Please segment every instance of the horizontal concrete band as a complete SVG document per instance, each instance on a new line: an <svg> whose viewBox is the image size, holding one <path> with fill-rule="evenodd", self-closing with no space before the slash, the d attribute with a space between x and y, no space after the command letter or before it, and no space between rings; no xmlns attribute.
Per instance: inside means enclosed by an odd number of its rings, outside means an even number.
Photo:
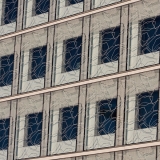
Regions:
<svg viewBox="0 0 160 160"><path fill-rule="evenodd" d="M45 23L43 23L43 24L32 27L22 30L8 34L5 35L0 37L0 40L2 40L16 36L24 34L30 32L38 30L44 28L56 25L62 23L70 21L75 19L82 18L86 16L90 16L90 15L105 11L115 8L125 6L123 5L128 5L142 0L125 0L125 1L112 4L107 6L101 7L94 9L84 12L79 13L74 15L63 18Z"/></svg>
<svg viewBox="0 0 160 160"><path fill-rule="evenodd" d="M131 76L132 75L155 70L160 69L160 64L152 66L151 66L138 69L132 70L127 71L123 72L110 75L102 76L104 77L99 77L95 78L82 81L80 81L73 83L57 86L52 87L50 88L46 88L39 90L34 91L26 93L20 94L15 95L3 98L0 98L0 102L8 101L10 100L14 100L27 97L51 92L65 89L75 87L81 86L103 81L112 79L119 78L127 76Z"/></svg>
<svg viewBox="0 0 160 160"><path fill-rule="evenodd" d="M149 147L153 147L160 146L160 141L156 141L156 142L143 143L130 145L126 145L122 146L109 148L101 149L87 151L79 152L72 153L66 154L57 155L44 157L38 158L32 158L28 160L54 160L68 158L79 157L83 156L87 156L99 154L113 152L124 151L133 149L137 149Z"/></svg>

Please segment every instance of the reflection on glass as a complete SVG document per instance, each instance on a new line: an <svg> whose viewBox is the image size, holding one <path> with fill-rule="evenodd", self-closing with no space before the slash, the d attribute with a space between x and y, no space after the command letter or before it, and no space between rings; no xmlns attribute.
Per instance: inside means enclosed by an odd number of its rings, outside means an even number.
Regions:
<svg viewBox="0 0 160 160"><path fill-rule="evenodd" d="M98 135L103 135L108 134L115 133L116 129L116 111L117 103L117 99L111 99L107 100L103 100L99 102L98 103L99 108L98 109L99 120L98 133Z"/></svg>
<svg viewBox="0 0 160 160"><path fill-rule="evenodd" d="M159 91L154 91L152 92L145 92L138 94L137 95L137 100L139 112L137 113L139 114L138 117L138 128L141 129L145 128L156 127L158 122L158 103L159 95Z"/></svg>
<svg viewBox="0 0 160 160"><path fill-rule="evenodd" d="M0 150L4 150L8 149L9 141L9 130L10 122L10 118L6 119L0 119Z"/></svg>
<svg viewBox="0 0 160 160"><path fill-rule="evenodd" d="M62 114L62 119L59 119L62 121L60 122L62 126L60 127L62 127L61 136L61 140L64 141L75 139L77 138L77 129L78 125L77 127L78 121L78 106L73 106L75 107L68 107L60 109L60 113Z"/></svg>
<svg viewBox="0 0 160 160"><path fill-rule="evenodd" d="M0 58L0 84L1 88L3 86L9 85L12 85L13 77L14 58L14 54L10 55L4 56Z"/></svg>

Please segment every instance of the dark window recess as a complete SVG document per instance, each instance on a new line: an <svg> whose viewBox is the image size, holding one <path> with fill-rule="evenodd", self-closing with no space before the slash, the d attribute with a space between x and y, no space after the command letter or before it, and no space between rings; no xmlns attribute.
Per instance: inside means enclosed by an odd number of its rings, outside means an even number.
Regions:
<svg viewBox="0 0 160 160"><path fill-rule="evenodd" d="M103 100L99 102L98 103L98 123L99 121L98 128L98 135L104 135L108 134L115 133L116 127L116 114L117 102L117 98L113 99Z"/></svg>
<svg viewBox="0 0 160 160"><path fill-rule="evenodd" d="M1 119L0 122L0 150L6 150L8 147L9 137L9 133L10 119Z"/></svg>
<svg viewBox="0 0 160 160"><path fill-rule="evenodd" d="M81 60L82 44L82 37L79 37L75 38L69 39L65 41L65 50L64 48L65 52L65 72L67 72L80 69Z"/></svg>
<svg viewBox="0 0 160 160"><path fill-rule="evenodd" d="M117 28L108 29L100 32L101 42L100 40L101 45L100 43L101 50L101 54L99 60L99 64L100 64L116 61L119 59L119 55L120 41L120 27L115 27Z"/></svg>
<svg viewBox="0 0 160 160"><path fill-rule="evenodd" d="M30 114L26 117L27 121L27 146L29 146L40 145L41 141L42 131L42 118L43 114L41 112L39 113Z"/></svg>
<svg viewBox="0 0 160 160"><path fill-rule="evenodd" d="M0 86L2 87L7 85L11 85L13 80L13 76L14 62L14 54L11 55L5 56L4 56L0 58Z"/></svg>
<svg viewBox="0 0 160 160"><path fill-rule="evenodd" d="M32 55L31 70L31 79L43 78L45 76L46 66L46 60L47 46L41 46L43 47L38 47L31 50L32 51Z"/></svg>
<svg viewBox="0 0 160 160"><path fill-rule="evenodd" d="M73 5L84 1L82 0L66 0L66 5L68 6L69 5Z"/></svg>
<svg viewBox="0 0 160 160"><path fill-rule="evenodd" d="M50 0L35 0L36 2L35 7L36 5L35 9L36 15L42 14L48 12L49 12L49 10Z"/></svg>
<svg viewBox="0 0 160 160"><path fill-rule="evenodd" d="M142 128L148 128L157 126L158 120L158 108L159 100L158 102L159 96L159 92L157 91L153 91L155 92L145 92L138 95L137 95L138 111L139 109L138 114L138 128L144 129Z"/></svg>
<svg viewBox="0 0 160 160"><path fill-rule="evenodd" d="M158 18L153 18L147 19L141 22L141 35L142 33L141 42L141 53L144 54L150 53L153 52L160 51L160 17L156 17Z"/></svg>
<svg viewBox="0 0 160 160"><path fill-rule="evenodd" d="M77 135L77 131L78 119L78 106L73 106L75 107L68 107L61 109L60 108L61 117L62 115L61 119L62 117L61 122L61 140L64 141L70 140L72 139L76 139Z"/></svg>
<svg viewBox="0 0 160 160"><path fill-rule="evenodd" d="M5 0L5 4L4 19L4 24L8 24L14 22L16 22L17 16L18 4L18 0Z"/></svg>

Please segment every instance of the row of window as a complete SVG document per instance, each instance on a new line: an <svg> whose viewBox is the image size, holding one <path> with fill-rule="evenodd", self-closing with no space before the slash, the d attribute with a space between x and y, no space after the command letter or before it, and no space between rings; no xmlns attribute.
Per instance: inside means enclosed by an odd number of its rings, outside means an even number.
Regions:
<svg viewBox="0 0 160 160"><path fill-rule="evenodd" d="M99 53L98 60L98 64L102 64L117 61L119 60L120 44L120 27L114 27L116 28L112 28L104 30L99 32L100 36ZM160 19L158 16L157 18L147 19L141 22L141 50L140 54L145 54L158 51L160 50ZM63 41L62 69L61 73L68 72L80 69L81 64L82 42L82 36L81 36L69 39ZM39 47L30 49L30 60L29 75L28 80L34 79L41 78L45 76L46 68L46 60L47 46L41 46ZM0 62L0 86L11 85L12 83L13 77L14 55L11 55L7 56L1 57Z"/></svg>
<svg viewBox="0 0 160 160"><path fill-rule="evenodd" d="M4 13L3 20L2 24L7 24L15 22L17 18L18 4L18 0L5 0L4 2L3 0L4 11L3 11ZM49 10L50 0L35 0L34 6L33 9L34 15L37 15L42 14L48 12L49 12ZM66 6L73 5L77 3L83 2L83 0L65 0L65 4Z"/></svg>
<svg viewBox="0 0 160 160"><path fill-rule="evenodd" d="M136 100L137 106L135 122L136 130L141 129L156 127L158 123L158 119L159 91L154 91L150 92L144 92L136 95ZM96 125L95 136L105 135L115 133L116 129L117 109L117 98L112 98L114 99L109 99L98 101L96 104L96 111L95 116L96 114L95 125ZM60 108L59 113L59 121L58 119L59 126L58 124L59 132L58 141L65 141L69 140L76 139L77 135L78 125L78 117L79 115L78 106L72 106L68 107ZM41 142L42 130L43 112L38 112L40 113L35 113L27 115L25 118L25 129L26 135L24 141L24 146L29 146L40 145ZM1 119L0 122L0 150L3 150L8 148L9 137L9 133L10 119Z"/></svg>

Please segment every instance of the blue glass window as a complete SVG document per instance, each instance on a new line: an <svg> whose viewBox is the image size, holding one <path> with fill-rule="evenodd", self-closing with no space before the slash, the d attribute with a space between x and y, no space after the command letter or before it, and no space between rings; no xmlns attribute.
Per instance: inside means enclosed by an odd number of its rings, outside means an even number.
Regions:
<svg viewBox="0 0 160 160"><path fill-rule="evenodd" d="M14 54L9 55L5 56L4 56L0 58L0 64L1 62L0 67L0 86L3 87L1 86L11 85L13 80L13 76L14 62Z"/></svg>
<svg viewBox="0 0 160 160"><path fill-rule="evenodd" d="M69 39L65 41L65 72L67 72L80 69L81 60L82 44L82 37L79 37L75 38Z"/></svg>
<svg viewBox="0 0 160 160"><path fill-rule="evenodd" d="M10 119L1 119L0 122L0 150L6 150L8 147L9 137L9 133Z"/></svg>
<svg viewBox="0 0 160 160"><path fill-rule="evenodd" d="M141 30L142 34L141 43L141 53L144 54L150 53L153 52L160 51L160 17L156 17L158 18L153 18L147 19L141 22Z"/></svg>
<svg viewBox="0 0 160 160"><path fill-rule="evenodd" d="M42 14L48 12L49 12L50 0L36 0L36 5L35 9L36 11L36 15Z"/></svg>
<svg viewBox="0 0 160 160"><path fill-rule="evenodd" d="M31 79L43 78L45 76L46 66L46 60L47 46L41 46L43 47L38 47L31 50L32 51L32 55L31 70Z"/></svg>
<svg viewBox="0 0 160 160"><path fill-rule="evenodd" d="M159 92L157 91L153 91L155 92L145 92L137 95L137 100L139 112L138 115L138 128L144 129L142 128L148 128L152 127L157 126L158 120L158 108L159 100L158 102L159 96Z"/></svg>
<svg viewBox="0 0 160 160"><path fill-rule="evenodd" d="M116 112L117 104L117 100L116 98L114 99L103 100L99 102L98 103L98 118L99 122L98 129L98 135L104 135L108 134L115 133L116 127Z"/></svg>
<svg viewBox="0 0 160 160"><path fill-rule="evenodd" d="M30 114L26 117L28 122L27 125L28 123L27 138L27 146L29 146L40 145L41 141L42 131L42 119L43 114L40 112L41 113L36 113Z"/></svg>
<svg viewBox="0 0 160 160"><path fill-rule="evenodd" d="M5 9L4 20L4 24L8 24L16 21L17 17L18 5L18 0L5 0Z"/></svg>
<svg viewBox="0 0 160 160"><path fill-rule="evenodd" d="M100 32L101 42L101 53L99 61L100 64L116 61L119 59L120 37L120 27L115 27L117 28L113 28L105 30Z"/></svg>
<svg viewBox="0 0 160 160"><path fill-rule="evenodd" d="M66 0L66 3L69 5L73 5L84 1L82 0Z"/></svg>
<svg viewBox="0 0 160 160"><path fill-rule="evenodd" d="M70 140L72 139L76 139L77 135L77 131L78 119L78 106L73 106L75 107L68 107L61 109L60 108L60 112L62 116L62 120L61 124L62 122L61 126L62 124L61 129L62 127L61 134L61 140L64 141Z"/></svg>

